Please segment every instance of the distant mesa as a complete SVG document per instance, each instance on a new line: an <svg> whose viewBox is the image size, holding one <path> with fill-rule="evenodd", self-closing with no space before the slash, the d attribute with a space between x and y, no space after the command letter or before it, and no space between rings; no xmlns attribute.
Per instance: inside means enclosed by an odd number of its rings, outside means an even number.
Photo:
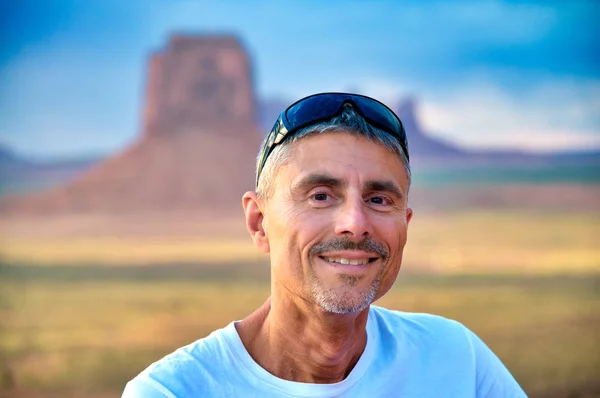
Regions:
<svg viewBox="0 0 600 398"><path fill-rule="evenodd" d="M230 127L240 127L255 126L255 102L249 57L235 36L173 36L164 50L156 53L151 57L150 62L144 118L144 132L147 136L165 134L171 135L175 133L208 128L230 136L240 134Z"/></svg>
<svg viewBox="0 0 600 398"><path fill-rule="evenodd" d="M395 111L400 118L407 133L409 150L412 159L436 157L453 157L464 156L467 152L453 145L431 137L424 132L417 118L417 101L413 98L409 98L399 102L393 107Z"/></svg>
<svg viewBox="0 0 600 398"><path fill-rule="evenodd" d="M0 201L0 212L7 213L48 214L67 213L134 213L151 211L192 210L209 207L215 211L236 209L241 212L241 196L245 190L253 189L255 157L262 139L256 121L256 105L252 83L250 61L246 52L235 36L188 36L176 35L171 37L167 46L151 56L149 64L143 125L143 131L137 142L120 153L95 165L71 182L42 194L7 197Z"/></svg>
<svg viewBox="0 0 600 398"><path fill-rule="evenodd" d="M234 216L242 214L240 203L243 192L253 188L255 159L262 137L271 127L277 116L290 102L280 98L260 101L255 98L250 59L237 37L228 35L212 36L175 35L171 37L165 48L151 55L149 60L146 91L141 133L134 144L116 155L101 161L91 160L50 165L35 164L21 160L6 148L0 146L0 194L6 177L41 176L56 184L45 193L5 196L0 201L0 213L22 215L97 214L110 215L177 211L207 212ZM508 151L485 152L468 151L432 137L423 130L418 121L417 101L412 97L391 105L402 120L407 131L411 161L419 169L431 166L447 168L451 164L468 164L477 166L482 163L493 162L503 166L512 161L520 163L568 161L581 158L578 154L555 158ZM589 154L589 158L598 160L598 154ZM426 194L423 200L430 200Z"/></svg>

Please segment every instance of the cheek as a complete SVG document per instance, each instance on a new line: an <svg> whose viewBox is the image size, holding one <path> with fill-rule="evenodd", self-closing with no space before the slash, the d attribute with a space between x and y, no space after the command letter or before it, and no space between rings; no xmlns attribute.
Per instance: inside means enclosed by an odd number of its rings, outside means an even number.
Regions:
<svg viewBox="0 0 600 398"><path fill-rule="evenodd" d="M271 259L276 263L288 264L298 262L301 257L303 250L307 252L315 230L319 229L314 227L317 220L309 211L290 210L288 206L287 208L277 209L281 211L274 212L270 215L269 224L269 242L271 246Z"/></svg>
<svg viewBox="0 0 600 398"><path fill-rule="evenodd" d="M318 212L310 211L297 212L290 220L288 235L289 240L287 244L290 249L289 255L298 261L302 261L307 258L311 247L324 240L323 235L327 233L326 222L326 217L319 216Z"/></svg>
<svg viewBox="0 0 600 398"><path fill-rule="evenodd" d="M390 247L391 253L390 253L393 257L396 253L396 251L401 251L405 244L407 239L407 224L406 219L400 218L393 219L387 219L381 222L381 228L379 229L381 236Z"/></svg>
<svg viewBox="0 0 600 398"><path fill-rule="evenodd" d="M403 255L403 251L407 240L407 224L405 219L400 222L396 222L388 231L388 235L386 240L389 246L390 254L389 262L386 270L384 274L385 276L385 283L387 288L391 287L400 269Z"/></svg>

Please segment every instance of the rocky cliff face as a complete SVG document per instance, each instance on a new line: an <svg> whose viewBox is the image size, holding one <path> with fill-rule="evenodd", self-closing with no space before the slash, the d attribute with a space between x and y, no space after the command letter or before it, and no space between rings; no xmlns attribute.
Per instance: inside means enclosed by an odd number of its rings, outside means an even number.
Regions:
<svg viewBox="0 0 600 398"><path fill-rule="evenodd" d="M211 128L220 130L221 134L238 134L233 130L226 127L255 126L255 102L248 56L235 37L225 36L204 37L174 36L164 50L154 54L150 60L144 121L145 135L172 134L192 129Z"/></svg>
<svg viewBox="0 0 600 398"><path fill-rule="evenodd" d="M262 139L255 122L256 112L249 57L237 39L230 36L172 36L166 48L152 55L150 60L142 134L136 143L119 154L100 163L74 181L44 194L8 198L0 203L1 212L46 214L67 213L131 213L151 211L192 210L209 207L217 210L240 209L241 196L245 190L253 189L255 157Z"/></svg>

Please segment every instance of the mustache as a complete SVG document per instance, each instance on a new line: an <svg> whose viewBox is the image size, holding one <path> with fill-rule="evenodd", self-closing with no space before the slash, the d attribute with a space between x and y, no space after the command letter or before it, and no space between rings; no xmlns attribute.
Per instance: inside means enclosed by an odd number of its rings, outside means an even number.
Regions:
<svg viewBox="0 0 600 398"><path fill-rule="evenodd" d="M369 237L358 243L354 242L347 237L338 237L326 242L315 244L309 251L309 255L320 255L328 252L349 250L362 251L375 254L385 260L389 257L389 251L381 244Z"/></svg>

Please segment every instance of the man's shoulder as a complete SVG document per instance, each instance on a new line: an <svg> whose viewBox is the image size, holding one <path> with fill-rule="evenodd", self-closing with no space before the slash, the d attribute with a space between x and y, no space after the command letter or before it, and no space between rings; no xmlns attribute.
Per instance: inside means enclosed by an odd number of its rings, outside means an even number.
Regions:
<svg viewBox="0 0 600 398"><path fill-rule="evenodd" d="M152 391L156 394L151 396L169 397L176 396L182 391L188 391L192 385L197 389L209 391L213 382L217 379L220 372L219 368L226 367L231 359L231 351L228 346L228 334L232 333L233 323L225 328L214 331L209 335L192 343L177 349L149 366L128 383L123 397L135 397L149 395L148 391ZM197 383L201 380L204 385ZM140 391L144 391L143 395Z"/></svg>
<svg viewBox="0 0 600 398"><path fill-rule="evenodd" d="M448 348L453 346L456 348L469 349L470 344L469 337L469 330L460 322L437 315L425 313L417 313L392 310L376 306L372 306L371 314L373 317L381 338L385 340L385 344L391 344L402 345L412 343L422 347L429 347L433 349Z"/></svg>
<svg viewBox="0 0 600 398"><path fill-rule="evenodd" d="M391 310L375 306L372 311L378 337L380 347L384 347L386 351L392 351L397 352L399 356L410 358L412 362L424 358L435 359L439 365L446 362L446 358L451 358L465 366L472 364L473 356L473 347L469 334L469 330L459 322L436 315L424 313L415 313Z"/></svg>
<svg viewBox="0 0 600 398"><path fill-rule="evenodd" d="M371 312L378 323L383 324L390 328L398 328L414 330L423 333L436 333L439 331L454 331L460 333L464 333L466 327L459 322L442 316L426 313L407 312L396 310L392 310L377 306L371 306Z"/></svg>
<svg viewBox="0 0 600 398"><path fill-rule="evenodd" d="M223 357L227 352L227 335L231 332L230 328L234 326L231 325L225 328L216 330L207 336L182 347L167 355L158 361L149 366L145 371L151 372L175 371L179 372L184 368L191 366L196 367L202 367L205 363L212 364L215 359Z"/></svg>
<svg viewBox="0 0 600 398"><path fill-rule="evenodd" d="M394 352L390 360L404 358L402 365L410 363L413 369L428 375L440 375L439 381L446 375L455 375L457 370L463 375L472 375L478 392L477 396L512 397L526 397L521 388L499 359L480 338L460 322L432 314L401 312L373 306L369 316L373 318L382 342L380 346L385 353ZM417 374L414 379L422 380ZM380 358L386 358L384 354Z"/></svg>

